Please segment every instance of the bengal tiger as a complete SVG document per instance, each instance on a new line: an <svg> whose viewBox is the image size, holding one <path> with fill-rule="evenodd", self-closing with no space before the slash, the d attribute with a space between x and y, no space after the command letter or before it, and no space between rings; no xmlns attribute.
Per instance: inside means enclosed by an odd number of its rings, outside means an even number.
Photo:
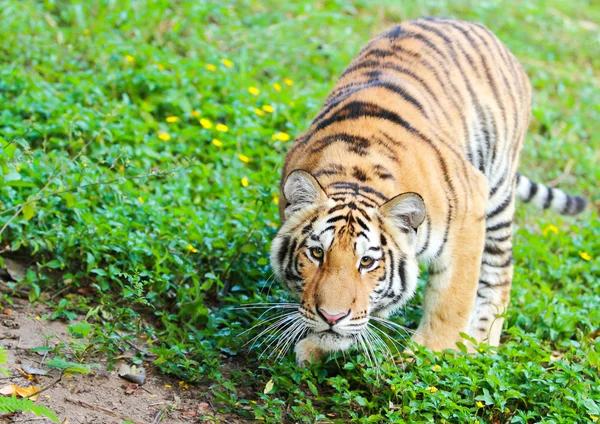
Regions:
<svg viewBox="0 0 600 424"><path fill-rule="evenodd" d="M365 46L345 70L307 131L297 137L288 151L282 171L279 212L282 224L271 246L271 261L275 274L299 298L298 311L292 321L295 337L306 336L295 345L297 363L321 358L327 352L345 350L359 342L371 319L388 316L403 306L414 295L421 262L427 265L429 278L424 291L423 317L412 339L435 351L456 347L464 332L479 342L498 345L513 278L512 239L515 198L563 214L574 215L585 209L586 199L535 183L517 172L520 153L530 119L532 89L526 73L505 45L482 24L449 19L425 18L402 23L377 36Z"/></svg>

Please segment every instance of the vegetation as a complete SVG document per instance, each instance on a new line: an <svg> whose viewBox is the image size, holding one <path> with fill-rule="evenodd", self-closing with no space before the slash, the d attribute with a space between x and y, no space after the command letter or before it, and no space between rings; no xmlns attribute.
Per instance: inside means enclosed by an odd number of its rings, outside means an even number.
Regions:
<svg viewBox="0 0 600 424"><path fill-rule="evenodd" d="M146 338L161 370L189 383L209 384L221 412L269 422L541 422L564 423L597 421L600 416L600 277L600 226L598 212L600 89L600 10L592 0L456 1L310 1L150 2L0 0L0 101L0 253L5 257L31 257L36 265L14 289L27 288L30 300L49 303L54 309L53 318L72 320L82 313L90 324L79 354L115 356L121 343ZM287 292L269 277L268 250L277 226L279 171L290 140L308 125L341 70L372 35L401 20L426 15L449 16L482 22L492 29L522 61L535 87L533 119L523 156L522 172L535 179L554 183L590 198L590 210L575 220L519 205L515 243L516 276L501 348L480 347L480 354L418 352L416 359L398 370L379 352L380 372L360 354L338 355L309 369L296 368L291 354L277 362L243 346L256 332L246 332L263 310L232 309L242 304L285 301ZM418 295L396 322L414 328L420 314Z"/></svg>
<svg viewBox="0 0 600 424"><path fill-rule="evenodd" d="M50 409L43 405L36 404L28 397L35 397L37 390L34 389L31 394L28 394L30 390L25 389L25 393L21 393L22 398L18 398L15 393L10 397L0 396L0 413L7 414L18 412L32 413L38 416L47 418L54 422L60 422L58 418ZM0 373L6 377L10 374L9 370L4 366L7 362L7 354L5 349L0 348ZM23 390L23 388L14 386L8 388L14 391L19 390Z"/></svg>

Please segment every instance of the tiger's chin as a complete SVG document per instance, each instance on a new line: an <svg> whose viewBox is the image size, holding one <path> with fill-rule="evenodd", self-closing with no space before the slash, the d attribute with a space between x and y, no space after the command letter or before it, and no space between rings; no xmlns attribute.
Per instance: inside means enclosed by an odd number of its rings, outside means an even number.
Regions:
<svg viewBox="0 0 600 424"><path fill-rule="evenodd" d="M338 333L330 331L323 331L321 332L313 333L298 342L295 348L296 358L297 364L301 367L305 366L305 362L312 363L321 359L327 354L331 352L344 351L348 349L354 345L356 341L356 337L342 335Z"/></svg>

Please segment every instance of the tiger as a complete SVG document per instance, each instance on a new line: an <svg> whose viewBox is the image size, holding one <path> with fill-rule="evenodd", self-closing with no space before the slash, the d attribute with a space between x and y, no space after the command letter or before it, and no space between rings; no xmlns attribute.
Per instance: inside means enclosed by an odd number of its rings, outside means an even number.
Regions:
<svg viewBox="0 0 600 424"><path fill-rule="evenodd" d="M576 215L586 208L586 199L534 182L517 172L521 150L530 119L532 87L522 66L508 48L483 24L443 18L422 18L398 24L372 39L345 69L307 130L295 138L286 155L281 173L279 213L281 225L271 244L271 265L278 280L283 281L298 301L294 336L296 360L300 366L336 351L344 351L359 343L371 320L385 319L403 307L415 293L421 264L429 271L423 294L422 319L412 337L413 341L434 351L456 348L464 333L477 342L498 347L514 273L512 250L513 221L515 198L565 215Z"/></svg>

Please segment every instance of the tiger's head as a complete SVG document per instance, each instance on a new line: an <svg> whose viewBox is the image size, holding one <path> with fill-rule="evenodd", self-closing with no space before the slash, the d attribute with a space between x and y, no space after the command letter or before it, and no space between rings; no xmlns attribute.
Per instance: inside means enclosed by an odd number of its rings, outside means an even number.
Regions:
<svg viewBox="0 0 600 424"><path fill-rule="evenodd" d="M286 284L299 301L299 316L308 332L310 340L323 351L346 350L358 340L373 316L385 317L405 304L413 295L417 284L418 268L415 251L416 231L425 218L425 206L422 197L415 193L403 193L378 206L344 186L353 183L341 183L328 195L315 178L304 170L295 170L288 176L283 187L283 193L286 202L282 217L284 222L272 244L271 263L277 277Z"/></svg>

